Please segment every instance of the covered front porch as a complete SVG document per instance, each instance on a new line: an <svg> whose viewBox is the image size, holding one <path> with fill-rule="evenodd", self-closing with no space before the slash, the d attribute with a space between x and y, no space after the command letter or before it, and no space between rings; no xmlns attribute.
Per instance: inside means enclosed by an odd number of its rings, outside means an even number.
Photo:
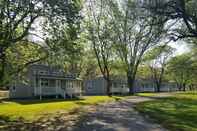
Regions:
<svg viewBox="0 0 197 131"><path fill-rule="evenodd" d="M34 88L34 96L39 96L39 97L41 100L43 96L56 96L57 99L59 95L60 96L64 98L68 98L66 97L68 96L72 98L72 97L81 95L82 89L81 90L82 85L82 81L79 79L72 79L64 78L46 77L38 77L36 80Z"/></svg>

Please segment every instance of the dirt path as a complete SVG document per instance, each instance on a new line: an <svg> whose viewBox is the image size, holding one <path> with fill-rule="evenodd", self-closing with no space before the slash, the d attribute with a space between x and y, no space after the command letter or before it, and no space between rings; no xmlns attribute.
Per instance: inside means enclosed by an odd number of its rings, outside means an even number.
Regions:
<svg viewBox="0 0 197 131"><path fill-rule="evenodd" d="M138 112L134 110L134 107L135 103L151 100L152 98L139 97L135 97L135 98L132 97L128 99L123 101L110 103L111 104L104 104L96 107L95 111L89 112L86 116L85 114L84 119L82 119L76 124L77 126L73 129L70 130L72 131L167 131L160 126L160 125L152 123L144 119Z"/></svg>
<svg viewBox="0 0 197 131"><path fill-rule="evenodd" d="M8 131L64 131L168 131L164 129L159 125L149 121L143 117L136 111L135 111L134 107L136 103L147 101L154 99L156 98L154 97L149 98L147 97L133 96L129 98L124 100L111 102L112 103L105 103L95 106L84 106L83 108L75 110L74 111L69 113L63 111L53 115L47 116L39 120L32 123L28 123L22 122L20 121L15 123L11 123L11 125L6 128L0 128L0 131L1 131L1 129ZM170 95L168 94L164 94L162 93L155 97L166 97Z"/></svg>

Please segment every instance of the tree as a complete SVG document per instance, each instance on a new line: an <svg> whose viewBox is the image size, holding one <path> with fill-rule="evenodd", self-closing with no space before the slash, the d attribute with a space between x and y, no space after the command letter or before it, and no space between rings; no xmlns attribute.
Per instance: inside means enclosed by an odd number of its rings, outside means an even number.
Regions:
<svg viewBox="0 0 197 131"><path fill-rule="evenodd" d="M190 74L191 78L189 84L189 86L191 90L193 89L197 89L197 71L196 73L197 65L197 49L196 47L197 43L197 39L188 39L190 40L186 42L188 42L188 46L190 50L189 54L190 56L191 61L192 59L192 65L191 65L194 70L195 68L195 71Z"/></svg>
<svg viewBox="0 0 197 131"><path fill-rule="evenodd" d="M0 2L0 9L1 7L0 16L0 64L0 80L2 83L5 73L5 68L7 64L6 59L6 53L8 48L12 45L24 39L27 35L29 30L35 19L39 17L38 12L40 12L40 8L36 8L32 1L10 1L4 0Z"/></svg>
<svg viewBox="0 0 197 131"><path fill-rule="evenodd" d="M125 69L127 76L128 81L128 85L130 89L130 93L133 94L134 92L133 87L135 79L135 78L139 64L141 63L142 57L146 51L157 44L161 39L164 32L162 24L158 26L154 26L151 24L161 18L159 17L156 19L152 19L147 16L147 12L141 8L139 8L138 2L132 1L133 0L128 0L123 2L109 1L109 5L110 9L109 13L111 14L110 18L112 18L113 30L114 32L112 33L114 37L113 39L116 46L117 53L120 58L124 64L126 68Z"/></svg>
<svg viewBox="0 0 197 131"><path fill-rule="evenodd" d="M55 2L52 0L1 0L0 3L0 57L0 82L2 82L4 78L7 69L6 69L8 62L8 58L7 53L9 49L15 47L14 45L26 42L26 44L31 43L29 36L32 35L33 25L34 25L36 20L43 18L50 23L62 22L66 23L74 21L78 18L78 14L76 12L77 8L74 4L79 0L74 0L71 2L66 1L68 0L60 0ZM43 58L42 58L34 60L29 59L33 61L28 61L28 63L23 64L22 67L23 67L38 61L43 60ZM42 44L44 48L46 48L45 44ZM41 46L41 44L35 43L39 46ZM1 86L5 84L1 83Z"/></svg>
<svg viewBox="0 0 197 131"><path fill-rule="evenodd" d="M38 61L43 60L47 58L48 54L48 53L45 48L36 44L35 44L32 42L26 43L29 41L24 41L20 43L17 43L11 47L8 48L6 52L6 58L7 56L6 65L6 73L2 82L3 83L9 83L14 77L15 79L15 75L17 75L21 73L27 65L36 62L40 62Z"/></svg>
<svg viewBox="0 0 197 131"><path fill-rule="evenodd" d="M99 67L102 74L107 83L107 94L110 95L111 80L110 75L110 66L113 59L113 57L112 59L113 54L112 50L113 44L110 37L110 34L112 31L110 24L111 21L110 21L107 11L106 5L106 1L104 0L99 0L97 1L91 0L87 3L89 3L88 7L89 11L88 26L88 30L90 37L91 38L89 38L92 44L92 47L96 56Z"/></svg>
<svg viewBox="0 0 197 131"><path fill-rule="evenodd" d="M79 76L81 72L83 55L84 53L84 42L80 41L82 40L81 36L82 32L81 29L81 25L82 17L80 12L82 8L83 2L82 0L74 0L70 1L66 0L67 1L63 0L58 4L60 7L55 9L54 13L55 17L49 18L49 20L44 21L43 25L44 35L47 36L46 45L48 47L49 55L48 59L44 63L47 64L62 67L65 71L65 72ZM69 7L64 6L65 1L69 6ZM66 13L69 17L64 18ZM62 11L60 10L63 9Z"/></svg>
<svg viewBox="0 0 197 131"><path fill-rule="evenodd" d="M152 12L154 17L159 16L161 16L165 18L163 21L159 21L165 23L169 23L169 21L175 21L175 26L172 28L171 33L173 35L173 39L176 40L184 38L197 38L197 12L196 8L197 4L195 0L147 0L143 2L143 6Z"/></svg>
<svg viewBox="0 0 197 131"><path fill-rule="evenodd" d="M192 58L191 60L191 54L189 53L185 53L187 54L181 54L183 55L176 56L171 59L168 64L168 72L169 72L172 79L176 82L178 87L179 87L179 90L181 90L185 91L187 86L192 83L191 82L191 81L197 72L196 71L195 60L194 62Z"/></svg>
<svg viewBox="0 0 197 131"><path fill-rule="evenodd" d="M150 79L152 75L150 69L147 64L141 63L143 64L140 64L137 71L136 78L141 79Z"/></svg>
<svg viewBox="0 0 197 131"><path fill-rule="evenodd" d="M81 23L79 23L71 25L63 27L65 28L60 29L58 30L62 32L60 34L56 34L55 32L50 34L53 34L53 38L48 39L47 41L49 49L48 48L49 53L49 57L46 59L45 63L51 65L59 66L65 69L68 73L75 74L79 76L81 71L82 61L84 54L84 44L81 40L80 31L79 25L77 25ZM49 27L48 30L54 30Z"/></svg>
<svg viewBox="0 0 197 131"><path fill-rule="evenodd" d="M81 77L85 80L89 80L95 78L100 75L102 75L100 72L100 70L97 63L97 58L96 60L94 50L90 49L86 49L86 51L84 52L86 52L83 58L83 62L84 64Z"/></svg>
<svg viewBox="0 0 197 131"><path fill-rule="evenodd" d="M146 53L144 58L149 67L151 72L152 78L156 86L156 92L160 92L161 84L162 86L163 79L165 72L167 63L169 59L173 53L174 49L171 47L167 45L161 45L157 46L152 49L148 52Z"/></svg>

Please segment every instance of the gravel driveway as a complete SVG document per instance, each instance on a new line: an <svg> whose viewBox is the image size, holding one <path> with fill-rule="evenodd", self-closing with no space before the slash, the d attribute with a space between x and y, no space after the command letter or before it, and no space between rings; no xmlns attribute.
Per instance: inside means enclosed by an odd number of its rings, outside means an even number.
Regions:
<svg viewBox="0 0 197 131"><path fill-rule="evenodd" d="M53 115L47 116L39 120L32 123L25 123L21 121L9 124L4 128L0 128L0 130L7 131L168 131L159 125L154 123L140 115L134 108L135 104L141 102L148 101L156 98L153 97L149 98L148 97L132 96L124 100L116 101L113 102L100 104L96 106L84 106L83 108L75 110L72 112L68 113L63 111ZM160 95L159 93L159 97L166 97L170 95L168 94L164 94Z"/></svg>
<svg viewBox="0 0 197 131"><path fill-rule="evenodd" d="M77 126L73 129L70 130L73 131L168 131L159 125L151 122L146 119L146 121L136 110L135 112L134 106L136 103L146 101L152 99L152 98L139 97L135 97L135 98L132 97L125 100L97 106L95 110L89 112L85 115L83 119L82 119L76 124Z"/></svg>

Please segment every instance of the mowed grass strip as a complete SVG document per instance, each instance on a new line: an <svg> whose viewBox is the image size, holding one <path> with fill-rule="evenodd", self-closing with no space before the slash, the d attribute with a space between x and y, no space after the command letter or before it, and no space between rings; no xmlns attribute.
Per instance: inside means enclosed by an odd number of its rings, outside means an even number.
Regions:
<svg viewBox="0 0 197 131"><path fill-rule="evenodd" d="M145 115L147 115L154 120L165 127L166 128L172 131L197 131L197 93L193 93L189 92L187 93L177 93L172 96L173 97L164 98L160 98L156 100L149 101L141 103L138 104L136 108L137 110Z"/></svg>
<svg viewBox="0 0 197 131"><path fill-rule="evenodd" d="M0 104L0 119L3 119L9 121L14 121L20 118L24 119L28 121L33 121L45 115L46 114L54 113L58 111L70 111L74 109L79 108L82 106L87 105L92 105L97 104L102 102L106 102L116 100L122 99L124 97L119 97L115 96L111 97L105 96L88 96L86 97L81 98L83 99L75 100L67 100L51 99L45 100L47 99L39 100L25 100L5 101L1 101Z"/></svg>
<svg viewBox="0 0 197 131"><path fill-rule="evenodd" d="M138 93L135 95L145 97L149 97L158 96L158 93Z"/></svg>

